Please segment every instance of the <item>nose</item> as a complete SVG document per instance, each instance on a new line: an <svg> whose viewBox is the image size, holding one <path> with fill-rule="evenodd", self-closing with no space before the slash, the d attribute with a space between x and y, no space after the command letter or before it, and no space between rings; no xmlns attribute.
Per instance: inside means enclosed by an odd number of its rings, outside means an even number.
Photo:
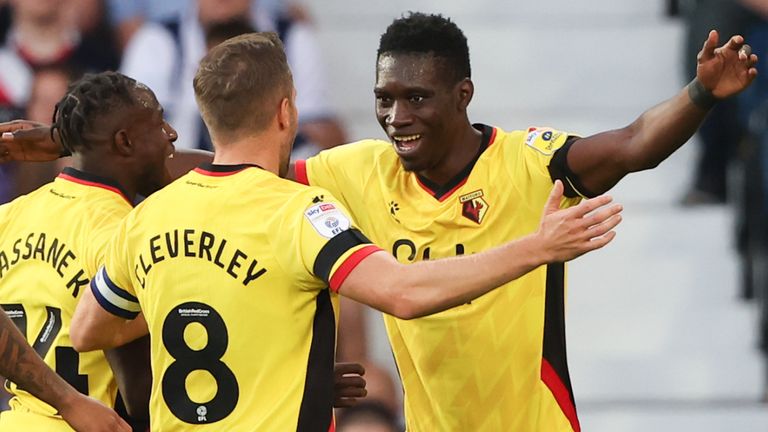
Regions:
<svg viewBox="0 0 768 432"><path fill-rule="evenodd" d="M175 142L178 138L178 136L177 132L171 125L166 122L163 128L163 129L167 136L169 141L171 142Z"/></svg>
<svg viewBox="0 0 768 432"><path fill-rule="evenodd" d="M401 127L407 125L411 123L412 119L410 111L405 102L399 101L395 101L392 105L388 114L386 120L387 125L392 126L396 128Z"/></svg>

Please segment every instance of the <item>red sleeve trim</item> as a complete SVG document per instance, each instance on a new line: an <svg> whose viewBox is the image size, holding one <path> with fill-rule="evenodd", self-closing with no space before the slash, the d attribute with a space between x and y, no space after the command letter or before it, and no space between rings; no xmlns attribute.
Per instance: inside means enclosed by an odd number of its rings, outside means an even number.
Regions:
<svg viewBox="0 0 768 432"><path fill-rule="evenodd" d="M302 184L309 186L309 183L306 166L306 160L297 160L294 164L294 177L296 181Z"/></svg>
<svg viewBox="0 0 768 432"><path fill-rule="evenodd" d="M329 281L329 287L334 293L338 293L339 289L351 271L365 258L371 254L383 250L376 245L369 245L359 249L351 254L338 268Z"/></svg>

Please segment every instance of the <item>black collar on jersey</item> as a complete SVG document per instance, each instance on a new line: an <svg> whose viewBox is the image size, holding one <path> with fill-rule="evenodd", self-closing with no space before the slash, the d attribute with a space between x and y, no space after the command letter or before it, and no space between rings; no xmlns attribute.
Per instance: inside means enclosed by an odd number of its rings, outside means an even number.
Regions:
<svg viewBox="0 0 768 432"><path fill-rule="evenodd" d="M466 181L478 159L491 143L491 140L494 134L494 128L483 124L478 123L471 125L476 129L482 132L481 144L475 157L455 176L443 185L439 185L420 175L416 174L418 180L425 189L432 194L434 198L441 201Z"/></svg>
<svg viewBox="0 0 768 432"><path fill-rule="evenodd" d="M199 170L206 171L211 173L224 174L233 174L237 172L241 171L247 168L252 167L258 168L264 170L264 168L256 164L252 164L244 163L246 164L225 165L208 163L204 163L199 166Z"/></svg>
<svg viewBox="0 0 768 432"><path fill-rule="evenodd" d="M81 171L71 167L65 167L61 172L60 176L68 180L74 181L74 182L91 186L100 187L120 194L131 204L131 200L127 197L129 196L125 189L116 181L112 179Z"/></svg>

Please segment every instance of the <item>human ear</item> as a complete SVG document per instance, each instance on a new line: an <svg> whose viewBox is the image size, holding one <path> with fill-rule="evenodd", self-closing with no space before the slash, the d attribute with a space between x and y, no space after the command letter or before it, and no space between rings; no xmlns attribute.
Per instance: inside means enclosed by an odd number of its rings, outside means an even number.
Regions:
<svg viewBox="0 0 768 432"><path fill-rule="evenodd" d="M470 78L466 78L459 82L458 87L458 108L461 110L466 110L468 106L472 99L474 92L474 85Z"/></svg>
<svg viewBox="0 0 768 432"><path fill-rule="evenodd" d="M291 101L287 98L282 98L279 106L277 116L278 124L281 129L287 129L291 127L292 118L291 113Z"/></svg>
<svg viewBox="0 0 768 432"><path fill-rule="evenodd" d="M116 131L113 137L113 147L116 153L125 156L131 156L134 152L134 147L125 129L120 129Z"/></svg>

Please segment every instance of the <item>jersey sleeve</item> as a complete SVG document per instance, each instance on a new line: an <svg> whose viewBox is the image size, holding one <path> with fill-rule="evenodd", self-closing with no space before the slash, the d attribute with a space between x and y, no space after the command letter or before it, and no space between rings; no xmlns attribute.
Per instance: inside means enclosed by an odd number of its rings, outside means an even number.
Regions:
<svg viewBox="0 0 768 432"><path fill-rule="evenodd" d="M309 186L316 186L326 190L348 207L355 198L352 194L354 189L344 186L350 184L361 184L365 182L365 178L372 142L368 141L362 141L343 145L322 151L318 154L303 161L296 161L295 166L295 180Z"/></svg>
<svg viewBox="0 0 768 432"><path fill-rule="evenodd" d="M326 198L321 202L314 203L310 201L302 209L295 234L295 242L304 272L321 281L336 293L349 274L365 257L382 249L372 244L365 235L356 228L354 222L345 207L327 193Z"/></svg>
<svg viewBox="0 0 768 432"><path fill-rule="evenodd" d="M532 127L527 130L524 140L523 154L525 162L532 174L544 176L553 183L558 179L562 181L565 189L564 194L566 198L562 204L563 208L576 204L586 195L581 193L580 183L574 174L561 168L570 144L579 137L555 129L544 127Z"/></svg>
<svg viewBox="0 0 768 432"><path fill-rule="evenodd" d="M140 311L140 307L130 275L130 261L125 254L128 228L127 221L123 221L106 247L104 255L104 263L91 282L91 289L94 296L103 309L117 316L127 319L134 319Z"/></svg>

